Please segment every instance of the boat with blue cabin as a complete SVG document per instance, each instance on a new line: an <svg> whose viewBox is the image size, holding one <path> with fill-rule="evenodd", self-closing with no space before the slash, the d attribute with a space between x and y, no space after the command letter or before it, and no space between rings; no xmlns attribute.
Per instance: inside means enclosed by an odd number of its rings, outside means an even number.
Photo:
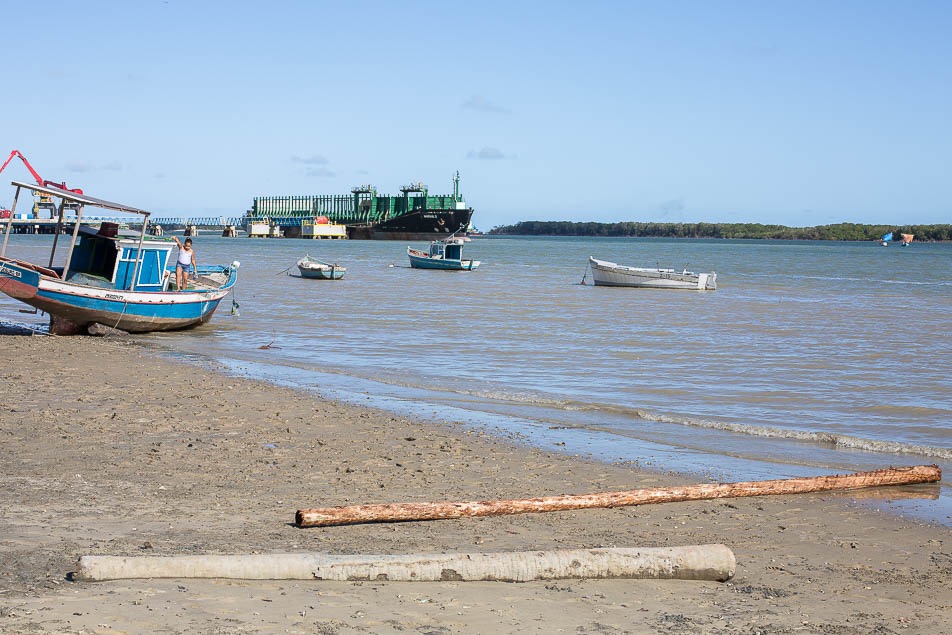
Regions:
<svg viewBox="0 0 952 635"><path fill-rule="evenodd" d="M462 254L463 246L470 239L460 236L452 235L444 240L435 240L430 243L428 251L424 251L408 247L407 252L412 268L439 270L475 270L480 264L479 260L464 259Z"/></svg>
<svg viewBox="0 0 952 635"><path fill-rule="evenodd" d="M50 315L50 333L62 335L83 333L95 324L133 333L185 329L208 322L221 301L236 283L239 264L199 266L184 289L175 289L175 242L168 238L147 236L150 212L127 205L111 202L59 188L13 181L15 187L14 210L22 189L40 196L50 196L59 201L59 225L73 224L64 266L54 266L59 235L55 234L48 262L43 264L12 258L6 255L12 222L7 221L0 256L0 291ZM141 217L142 230L134 234L119 229L116 223L103 222L98 228L82 224L83 213L86 206ZM65 219L66 208L77 214L73 219Z"/></svg>

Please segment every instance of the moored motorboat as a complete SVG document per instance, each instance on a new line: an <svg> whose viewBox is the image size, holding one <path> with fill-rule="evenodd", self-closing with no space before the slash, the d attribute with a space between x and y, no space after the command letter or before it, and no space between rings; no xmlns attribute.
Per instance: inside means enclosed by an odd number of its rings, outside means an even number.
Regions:
<svg viewBox="0 0 952 635"><path fill-rule="evenodd" d="M590 256L589 263L592 273L593 281L596 286L605 286L678 289L716 290L716 272L697 273L686 270L678 271L668 268L642 268L619 265L613 262L600 260Z"/></svg>
<svg viewBox="0 0 952 635"><path fill-rule="evenodd" d="M97 324L128 332L166 331L194 327L210 320L219 303L236 283L239 263L199 266L186 288L173 290L175 260L172 253L177 244L167 238L147 237L150 212L63 189L13 181L17 189L14 207L22 189L60 200L60 223L65 222L63 211L67 206L77 211L64 266L58 267L7 257L6 250L12 223L8 220L0 256L0 291L50 315L50 332L61 335L80 333ZM136 235L128 235L112 223L103 223L98 229L81 225L85 206L142 216L142 231ZM53 264L58 240L54 239L49 260Z"/></svg>
<svg viewBox="0 0 952 635"><path fill-rule="evenodd" d="M452 235L446 239L432 241L429 246L428 251L424 251L408 247L407 252L412 268L440 270L475 270L480 264L479 260L464 259L462 255L463 245L470 239L454 235Z"/></svg>
<svg viewBox="0 0 952 635"><path fill-rule="evenodd" d="M296 262L298 268L302 278L315 279L338 280L342 278L346 272L346 268L334 263L328 263L311 257L307 255Z"/></svg>

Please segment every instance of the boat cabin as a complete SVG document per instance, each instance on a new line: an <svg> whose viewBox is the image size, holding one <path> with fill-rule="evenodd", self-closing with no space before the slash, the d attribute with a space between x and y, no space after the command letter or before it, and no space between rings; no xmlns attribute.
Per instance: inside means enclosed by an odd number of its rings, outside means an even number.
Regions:
<svg viewBox="0 0 952 635"><path fill-rule="evenodd" d="M448 260L462 260L463 239L458 238L453 238L442 241L434 241L430 244L429 251L429 257Z"/></svg>
<svg viewBox="0 0 952 635"><path fill-rule="evenodd" d="M141 241L142 257L138 267L137 281L133 284L140 243L139 236L123 235L116 224L104 222L99 228L82 226L79 231L79 238L72 252L68 267L63 273L64 279L73 283L112 288L119 290L152 291L166 290L167 280L166 271L172 257L174 243L165 239L157 240L145 240Z"/></svg>

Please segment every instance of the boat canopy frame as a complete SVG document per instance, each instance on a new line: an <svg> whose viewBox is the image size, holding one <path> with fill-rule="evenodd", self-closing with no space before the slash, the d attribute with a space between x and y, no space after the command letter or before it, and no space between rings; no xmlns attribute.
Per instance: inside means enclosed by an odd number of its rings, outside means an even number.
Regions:
<svg viewBox="0 0 952 635"><path fill-rule="evenodd" d="M58 239L64 224L67 203L76 206L76 216L65 263L61 278L66 279L79 232L85 205L107 210L138 215L143 217L142 229L139 237L136 259L132 279L132 288L135 289L143 255L143 245L151 212L134 207L59 188L27 183L15 180L10 183L15 186L16 190L8 219L0 254L0 258L5 257L9 237L12 227L17 204L21 190L25 188L36 194L43 194L60 199L56 230L48 264L48 268L52 270Z"/></svg>

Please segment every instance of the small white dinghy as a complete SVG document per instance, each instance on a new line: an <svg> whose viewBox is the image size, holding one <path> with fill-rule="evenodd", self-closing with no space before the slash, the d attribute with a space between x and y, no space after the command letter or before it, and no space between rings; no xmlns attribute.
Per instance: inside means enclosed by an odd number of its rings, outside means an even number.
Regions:
<svg viewBox="0 0 952 635"><path fill-rule="evenodd" d="M342 278L346 272L346 268L334 263L334 264L321 261L306 255L296 263L302 278L316 279L337 280Z"/></svg>
<svg viewBox="0 0 952 635"><path fill-rule="evenodd" d="M685 270L679 272L673 269L629 267L606 261L600 260L590 256L589 262L592 273L594 284L600 286L676 289L716 290L716 272L698 273Z"/></svg>

